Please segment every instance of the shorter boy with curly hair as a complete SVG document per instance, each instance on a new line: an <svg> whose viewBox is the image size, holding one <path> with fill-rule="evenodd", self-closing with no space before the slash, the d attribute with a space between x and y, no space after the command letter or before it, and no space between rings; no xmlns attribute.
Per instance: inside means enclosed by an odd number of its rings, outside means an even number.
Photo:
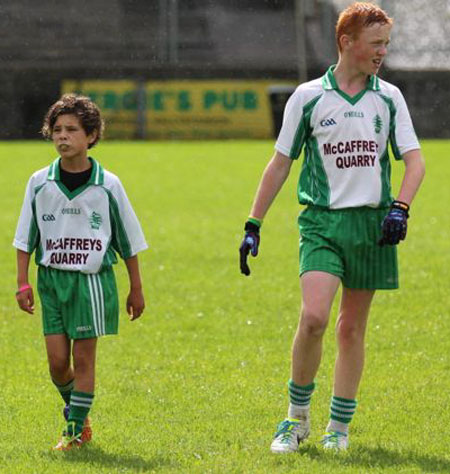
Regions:
<svg viewBox="0 0 450 474"><path fill-rule="evenodd" d="M116 252L124 260L128 271L130 286L126 307L131 320L139 318L145 307L138 262L137 253L148 248L141 227L119 179L87 154L100 139L104 128L99 108L87 97L67 93L51 106L45 118L42 133L45 138L52 140L60 156L47 167L34 173L29 180L13 244L17 251L17 279L18 289L16 296L19 308L31 314L35 311L33 291L28 279L29 260L33 251L38 269L37 287L41 302L43 326L51 378L65 402L64 415L68 423L61 439L54 449L65 451L89 441L92 436L88 415L94 397L96 346L98 336L118 333L118 294L112 265L117 263Z"/></svg>

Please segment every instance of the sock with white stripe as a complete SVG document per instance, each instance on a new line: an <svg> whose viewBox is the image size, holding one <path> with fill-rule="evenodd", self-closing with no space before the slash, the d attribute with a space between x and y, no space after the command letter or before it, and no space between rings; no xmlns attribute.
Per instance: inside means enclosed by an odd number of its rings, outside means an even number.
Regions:
<svg viewBox="0 0 450 474"><path fill-rule="evenodd" d="M92 404L94 396L94 394L90 393L76 391L72 391L70 402L70 409L68 418L69 426L71 426L71 422L75 422L75 433L70 434L77 434L81 433L83 429L84 421L88 414Z"/></svg>
<svg viewBox="0 0 450 474"><path fill-rule="evenodd" d="M70 403L71 392L72 392L74 385L74 379L71 380L65 384L62 384L62 385L57 382L52 378L52 381L60 393L66 405Z"/></svg>
<svg viewBox="0 0 450 474"><path fill-rule="evenodd" d="M291 378L288 383L289 394L290 402L288 412L288 417L296 419L302 418L304 416L309 412L310 404L311 397L313 393L315 388L315 382L305 386L301 386L294 383Z"/></svg>
<svg viewBox="0 0 450 474"><path fill-rule="evenodd" d="M332 431L338 431L342 433L348 433L349 424L356 410L357 402L356 400L333 396L331 401L330 410L330 420L327 427L327 432Z"/></svg>

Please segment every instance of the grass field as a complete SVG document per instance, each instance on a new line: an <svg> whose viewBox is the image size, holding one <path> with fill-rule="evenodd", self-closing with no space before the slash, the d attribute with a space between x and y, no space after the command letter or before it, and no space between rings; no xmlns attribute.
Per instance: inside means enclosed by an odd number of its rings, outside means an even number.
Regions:
<svg viewBox="0 0 450 474"><path fill-rule="evenodd" d="M18 311L15 301L15 252L11 245L27 179L34 170L46 166L55 156L50 143L1 143L0 156L3 170L0 191L1 213L0 322L1 349L0 354L0 473L110 473L137 472L224 473L449 473L450 377L449 343L450 227L450 141L423 141L423 150L427 163L427 177L412 208L407 240L399 247L401 290L377 294L368 328L366 367L358 398L359 405L351 430L351 450L339 456L323 452L318 444L327 422L335 348L333 329L336 307L326 336L324 354L312 407L312 435L296 454L279 458L268 451L276 425L286 414L291 341L296 327L300 302L298 286L298 250L296 184L300 164L294 164L291 175L265 220L259 258L251 260L252 275L247 279L239 273L237 247L261 172L272 152L272 142L241 142L199 143L103 143L92 153L105 167L120 176L145 230L151 249L140 256L147 306L143 318L131 324L122 310L119 336L103 338L99 343L96 398L93 406L94 441L80 451L54 454L50 450L63 428L62 401L49 380L38 305L35 317ZM120 262L117 272L123 310L128 287L125 266ZM394 163L394 188L398 190L403 164ZM35 282L35 265L30 272Z"/></svg>

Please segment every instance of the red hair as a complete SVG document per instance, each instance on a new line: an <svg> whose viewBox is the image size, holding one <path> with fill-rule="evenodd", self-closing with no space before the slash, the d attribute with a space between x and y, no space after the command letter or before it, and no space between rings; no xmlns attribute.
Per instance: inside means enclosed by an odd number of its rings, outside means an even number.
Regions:
<svg viewBox="0 0 450 474"><path fill-rule="evenodd" d="M393 19L388 16L386 12L376 5L372 3L362 2L357 2L352 4L340 13L336 26L336 40L339 52L341 50L340 39L343 35L347 35L356 39L362 28L370 26L375 23L393 25Z"/></svg>

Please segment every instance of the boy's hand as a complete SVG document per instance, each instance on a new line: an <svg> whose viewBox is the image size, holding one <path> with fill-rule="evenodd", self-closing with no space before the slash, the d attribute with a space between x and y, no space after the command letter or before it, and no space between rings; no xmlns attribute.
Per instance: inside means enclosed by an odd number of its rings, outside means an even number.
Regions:
<svg viewBox="0 0 450 474"><path fill-rule="evenodd" d="M256 257L258 253L258 249L260 241L259 228L254 222L247 221L244 228L245 232L244 238L239 249L240 255L240 269L243 274L247 276L251 274L250 269L247 263L247 259L249 252L254 257Z"/></svg>
<svg viewBox="0 0 450 474"><path fill-rule="evenodd" d="M127 299L126 306L127 312L130 316L130 320L132 321L140 317L145 307L145 303L143 294L141 288L131 288Z"/></svg>
<svg viewBox="0 0 450 474"><path fill-rule="evenodd" d="M22 310L30 314L34 314L34 297L32 288L29 284L21 286L16 293L16 299L21 310Z"/></svg>
<svg viewBox="0 0 450 474"><path fill-rule="evenodd" d="M382 225L382 237L379 242L379 246L388 245L397 245L400 241L405 239L407 231L407 220L409 216L409 206L405 203L398 201L394 201L391 206L390 210L384 219Z"/></svg>

